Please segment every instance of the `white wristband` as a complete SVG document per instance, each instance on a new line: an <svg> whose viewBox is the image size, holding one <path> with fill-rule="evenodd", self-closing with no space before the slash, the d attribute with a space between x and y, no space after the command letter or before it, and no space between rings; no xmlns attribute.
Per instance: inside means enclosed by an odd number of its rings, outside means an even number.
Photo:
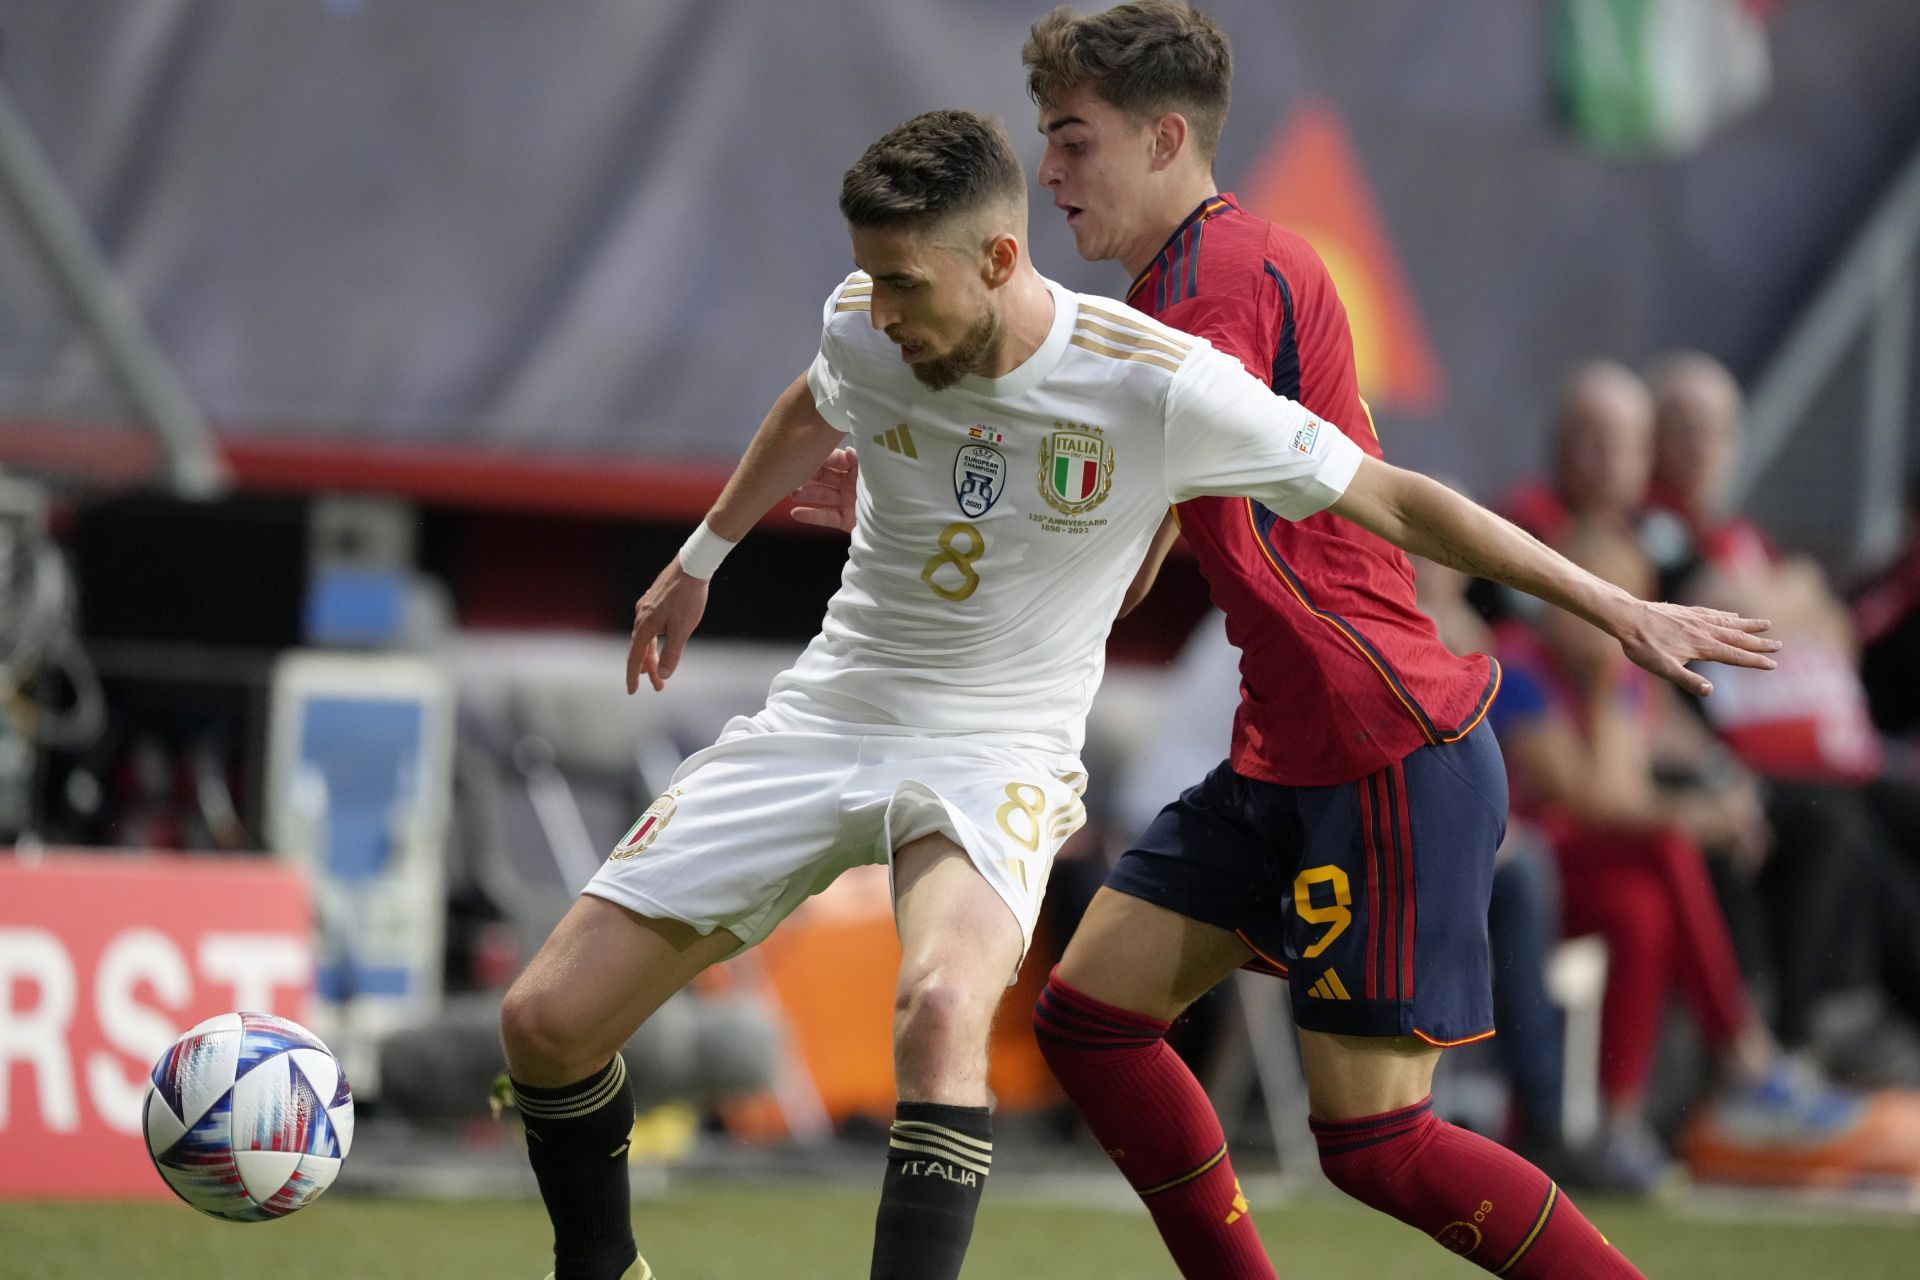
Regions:
<svg viewBox="0 0 1920 1280"><path fill-rule="evenodd" d="M726 556L738 544L720 537L704 520L686 541L677 555L683 572L693 578L703 580L710 579L720 566Z"/></svg>

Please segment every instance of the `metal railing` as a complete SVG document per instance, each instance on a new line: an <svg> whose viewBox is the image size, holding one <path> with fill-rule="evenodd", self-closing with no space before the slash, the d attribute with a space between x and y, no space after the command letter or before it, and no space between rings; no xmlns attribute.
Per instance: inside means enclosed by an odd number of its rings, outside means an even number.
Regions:
<svg viewBox="0 0 1920 1280"><path fill-rule="evenodd" d="M1916 148L1851 246L1847 249L1754 387L1749 410L1746 454L1734 485L1735 502L1787 527L1820 530L1821 549L1858 566L1882 560L1900 541L1915 414L1916 265L1920 263L1920 148ZM1822 447L1833 448L1836 432L1851 428L1829 407L1837 403L1857 412L1857 485L1837 496L1830 486L1765 484L1777 465L1800 454L1789 447L1814 430L1825 433ZM1835 501L1850 492L1851 506Z"/></svg>
<svg viewBox="0 0 1920 1280"><path fill-rule="evenodd" d="M227 485L227 470L206 422L183 381L150 332L131 293L115 273L58 180L27 123L7 92L0 88L0 210L8 212L24 232L29 245L82 324L89 339L143 421L156 433L167 455L169 482L184 496L212 496Z"/></svg>

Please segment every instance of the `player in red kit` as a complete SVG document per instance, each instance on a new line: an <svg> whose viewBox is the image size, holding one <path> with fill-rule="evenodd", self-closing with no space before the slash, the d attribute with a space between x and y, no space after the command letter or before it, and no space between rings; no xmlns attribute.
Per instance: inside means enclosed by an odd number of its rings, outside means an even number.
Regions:
<svg viewBox="0 0 1920 1280"><path fill-rule="evenodd" d="M1322 1167L1335 1185L1495 1274L1568 1280L1640 1276L1539 1170L1497 1144L1435 1118L1429 1087L1442 1048L1493 1034L1486 917L1495 849L1504 835L1507 795L1499 749L1483 720L1500 682L1491 658L1453 656L1416 605L1411 565L1393 545L1353 524L1324 513L1289 525L1253 501L1201 498L1170 514L1128 597L1143 595L1174 538L1184 530L1244 659L1230 758L1159 814L1096 896L1036 1008L1036 1036L1057 1078L1150 1211L1182 1274L1220 1280L1272 1277L1208 1097L1163 1037L1175 1016L1237 968L1249 965L1288 977ZM1061 7L1036 24L1023 55L1047 148L1037 176L1066 217L1083 258L1118 261L1134 275L1128 303L1235 356L1274 392L1297 400L1378 458L1382 450L1357 387L1346 312L1319 258L1301 237L1250 215L1215 185L1211 165L1230 96L1231 52L1214 22L1183 4L1146 0L1083 17ZM816 523L845 523L848 485L823 472L824 485L800 491ZM1455 545L1454 567L1495 578L1508 568Z"/></svg>
<svg viewBox="0 0 1920 1280"><path fill-rule="evenodd" d="M1321 1164L1333 1184L1494 1273L1518 1277L1639 1276L1542 1172L1500 1146L1432 1115L1431 1078L1442 1049L1493 1033L1486 917L1495 850L1505 830L1506 788L1498 747L1483 720L1500 682L1492 659L1452 655L1417 605L1407 557L1376 535L1329 515L1288 525L1249 500L1207 499L1181 504L1177 518L1244 657L1230 759L1164 809L1119 863L1086 915L1036 1009L1036 1034L1056 1075L1148 1206L1184 1274L1225 1278L1274 1275L1240 1199L1220 1127L1197 1080L1161 1039L1173 1017L1237 967L1250 964L1288 975ZM1358 389L1346 312L1320 259L1301 237L1247 213L1213 182L1212 161L1228 105L1232 59L1223 33L1185 4L1146 2L1081 17L1059 8L1035 25L1023 55L1048 147L1038 173L1088 259L1116 259L1135 275L1128 303L1233 355L1278 394L1299 400L1378 458L1382 449Z"/></svg>

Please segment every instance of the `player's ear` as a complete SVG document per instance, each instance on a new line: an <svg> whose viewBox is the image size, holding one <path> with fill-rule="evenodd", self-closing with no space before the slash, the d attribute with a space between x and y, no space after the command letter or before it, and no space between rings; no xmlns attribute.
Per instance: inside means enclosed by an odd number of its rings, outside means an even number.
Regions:
<svg viewBox="0 0 1920 1280"><path fill-rule="evenodd" d="M1151 159L1154 170L1163 170L1171 166L1183 153L1191 138L1190 127L1184 116L1177 112L1166 112L1153 121L1151 128Z"/></svg>
<svg viewBox="0 0 1920 1280"><path fill-rule="evenodd" d="M1002 232L994 235L987 241L982 267L982 277L988 287L996 289L1005 285L1011 280L1020 261L1022 250L1018 238L1009 232Z"/></svg>

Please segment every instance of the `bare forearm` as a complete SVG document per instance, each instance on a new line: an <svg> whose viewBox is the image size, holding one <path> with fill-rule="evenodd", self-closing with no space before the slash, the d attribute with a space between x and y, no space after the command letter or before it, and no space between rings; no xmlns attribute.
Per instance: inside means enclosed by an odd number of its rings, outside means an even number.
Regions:
<svg viewBox="0 0 1920 1280"><path fill-rule="evenodd" d="M716 534L737 543L782 499L814 474L831 450L842 441L842 433L823 418L814 405L804 375L786 388L777 399L705 520Z"/></svg>
<svg viewBox="0 0 1920 1280"><path fill-rule="evenodd" d="M1581 569L1516 526L1425 476L1375 463L1354 478L1359 492L1352 490L1331 509L1406 551L1471 575L1499 581L1566 610L1614 634L1618 615L1633 599L1626 592Z"/></svg>

